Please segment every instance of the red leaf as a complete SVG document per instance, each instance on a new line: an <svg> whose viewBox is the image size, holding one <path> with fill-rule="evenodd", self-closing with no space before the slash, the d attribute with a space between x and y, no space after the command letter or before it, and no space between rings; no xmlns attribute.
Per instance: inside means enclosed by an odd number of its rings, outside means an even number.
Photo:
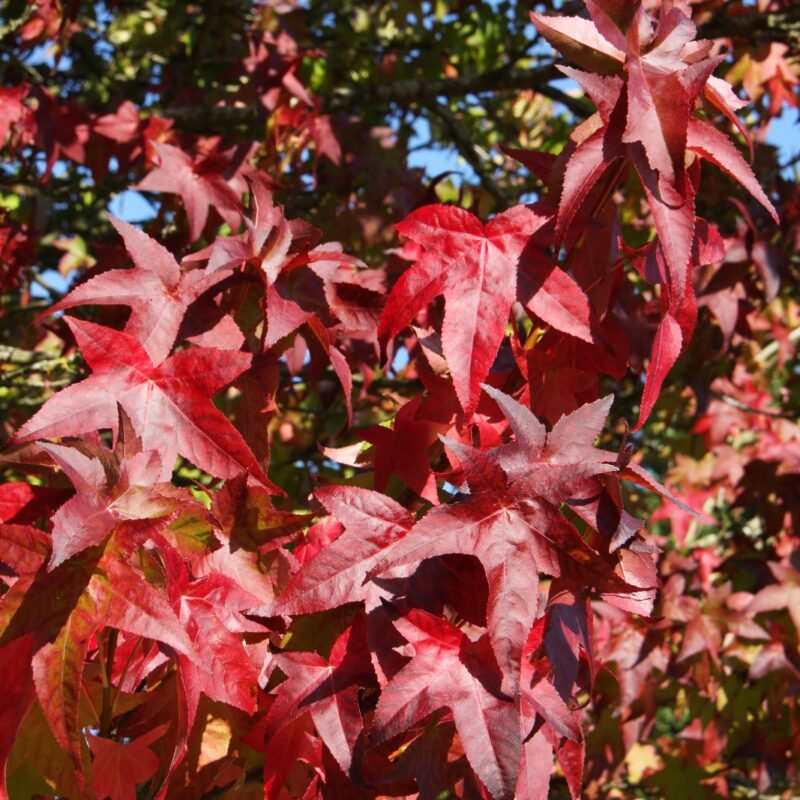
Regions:
<svg viewBox="0 0 800 800"><path fill-rule="evenodd" d="M579 84L594 103L603 121L607 123L619 99L623 84L622 79L615 75L604 76L567 67L556 65L557 69L565 75Z"/></svg>
<svg viewBox="0 0 800 800"><path fill-rule="evenodd" d="M216 163L209 157L208 162L196 161L178 147L153 140L152 145L159 157L159 165L149 173L134 188L141 191L165 192L178 194L181 198L189 220L189 234L192 242L200 237L207 221L209 208L212 204L229 225L235 228L239 223L240 205L238 196L225 180L221 172L229 165Z"/></svg>
<svg viewBox="0 0 800 800"><path fill-rule="evenodd" d="M35 491L33 486L25 482L13 482L0 485L0 522L7 522L11 520L35 498Z"/></svg>
<svg viewBox="0 0 800 800"><path fill-rule="evenodd" d="M92 768L94 790L97 800L136 800L136 786L149 780L159 768L159 759L148 746L163 735L167 729L167 725L161 725L136 739L126 743L91 735L88 740L94 757Z"/></svg>
<svg viewBox="0 0 800 800"><path fill-rule="evenodd" d="M164 464L172 464L178 452L200 468L220 477L233 477L246 470L266 486L273 487L238 432L211 402L211 396L249 367L251 357L243 353L200 348L182 351L155 367L137 340L125 333L76 319L67 319L79 346L94 374L80 383L69 386L50 399L15 435L14 442L79 434L103 428L116 428L118 402L128 414L145 450L159 450Z"/></svg>
<svg viewBox="0 0 800 800"><path fill-rule="evenodd" d="M291 768L298 761L302 761L321 772L322 752L323 748L322 741L313 734L311 723L307 714L288 721L282 729L280 735L271 737L267 743L264 754L264 800L277 800L286 796L284 784Z"/></svg>
<svg viewBox="0 0 800 800"><path fill-rule="evenodd" d="M242 236L218 238L214 243L208 263L208 270L213 271L238 266L244 261L249 261L263 271L267 284L272 285L283 268L291 259L289 252L295 238L291 223L285 218L282 207L273 203L271 185L260 172L249 176L252 201L252 219L244 218L246 231Z"/></svg>
<svg viewBox="0 0 800 800"><path fill-rule="evenodd" d="M402 406L395 418L392 428L376 425L359 432L361 438L373 445L375 473L375 486L380 492L385 490L391 474L395 473L418 494L433 504L439 503L435 477L430 467L427 449L436 442L439 434L446 432L450 425L423 418L416 418L416 413L420 408L422 398L417 397Z"/></svg>
<svg viewBox="0 0 800 800"><path fill-rule="evenodd" d="M628 154L631 158L643 184L658 235L658 242L662 250L668 269L668 276L662 276L663 280L668 280L670 288L670 297L677 308L683 304L688 288L690 263L694 238L695 220L694 198L692 190L685 195L680 193L665 179L656 174L649 166L645 158L633 148L629 148Z"/></svg>
<svg viewBox="0 0 800 800"><path fill-rule="evenodd" d="M395 501L379 493L356 487L335 486L318 489L315 494L327 511L345 526L345 531L331 544L326 547L296 574L277 602L280 613L309 613L365 599L366 589L363 585L367 574L374 566L384 549L404 536L412 528L413 516Z"/></svg>
<svg viewBox="0 0 800 800"><path fill-rule="evenodd" d="M12 87L4 87L0 88L0 146L3 146L9 131L13 125L21 120L26 110L26 106L22 102L27 95L29 90L28 86L24 84Z"/></svg>
<svg viewBox="0 0 800 800"><path fill-rule="evenodd" d="M549 434L545 456L551 463L589 463L597 459L598 452L594 447L595 440L600 436L611 408L613 396L609 395L592 403L583 405L573 412L560 417Z"/></svg>
<svg viewBox="0 0 800 800"><path fill-rule="evenodd" d="M213 604L202 598L195 598L188 594L180 600L180 620L198 653L202 653L202 661L196 662L185 656L179 656L181 679L187 695L187 714L190 728L194 720L201 691L212 700L228 704L252 715L255 709L254 689L257 683L258 672L239 636L225 624L224 613L219 615Z"/></svg>
<svg viewBox="0 0 800 800"><path fill-rule="evenodd" d="M547 438L547 430L531 411L508 395L488 385L484 385L484 390L497 404L508 421L515 436L515 443L522 457L534 458L543 452Z"/></svg>
<svg viewBox="0 0 800 800"><path fill-rule="evenodd" d="M628 113L623 142L642 142L650 167L674 185L678 176L683 172L683 156L686 146L686 131L691 110L688 95L677 74L649 67L646 60L634 55L625 62L628 75Z"/></svg>
<svg viewBox="0 0 800 800"><path fill-rule="evenodd" d="M500 696L500 677L486 636L473 643L459 630L447 622L422 611L414 610L395 622L395 626L414 649L413 660L396 674L382 692L373 720L372 737L381 742L401 733L444 706L451 710L468 759L473 769L496 800L513 798L516 785L520 747L517 715L514 705Z"/></svg>
<svg viewBox="0 0 800 800"><path fill-rule="evenodd" d="M69 490L53 488L21 482L10 482L0 486L0 522L13 522L19 524L26 524L34 522L39 518L48 516L51 509L66 498L69 494Z"/></svg>
<svg viewBox="0 0 800 800"><path fill-rule="evenodd" d="M444 292L447 274L441 267L440 260L435 253L428 256L424 256L402 275L393 288L388 298L379 322L378 335L384 351L386 341L394 337L411 322L418 312L425 307L436 297Z"/></svg>
<svg viewBox="0 0 800 800"><path fill-rule="evenodd" d="M535 720L535 715L538 715L549 724L559 737L564 737L577 741L580 736L580 729L574 715L567 707L564 701L550 682L545 679L531 681L529 686L523 682L520 694L520 702L523 709L527 706L526 715L532 724Z"/></svg>
<svg viewBox="0 0 800 800"><path fill-rule="evenodd" d="M697 518L701 518L704 516L687 505L653 477L638 464L631 462L626 465L620 472L620 476L623 480L627 480L649 489L654 492L673 503L686 513Z"/></svg>
<svg viewBox="0 0 800 800"><path fill-rule="evenodd" d="M418 209L396 226L397 231L423 247L425 254L411 269L400 285L390 295L380 323L379 332L383 340L404 327L435 295L444 294L446 309L442 332L443 349L461 405L469 415L477 404L481 383L488 373L504 335L511 305L516 298L517 273L532 235L547 221L525 206L517 206L495 217L484 226L473 214L455 207L436 205Z"/></svg>
<svg viewBox="0 0 800 800"><path fill-rule="evenodd" d="M138 107L132 102L126 99L118 107L114 113L101 116L94 121L93 131L113 140L120 144L126 144L134 141L140 136L140 117Z"/></svg>
<svg viewBox="0 0 800 800"><path fill-rule="evenodd" d="M544 642L547 655L554 668L554 685L561 698L569 697L578 674L581 651L585 653L589 661L591 670L593 666L590 628L591 622L591 610L586 593L570 581L556 580L551 583L548 601L546 631L544 637Z"/></svg>
<svg viewBox="0 0 800 800"><path fill-rule="evenodd" d="M359 687L374 685L374 675L369 664L362 617L341 635L333 647L329 661L315 653L299 652L286 652L274 657L272 664L288 675L288 680L278 686L276 699L265 721L265 731L268 737L280 736L285 725L299 714L309 713L323 742L346 774L350 770L355 744L364 729L357 697Z"/></svg>
<svg viewBox="0 0 800 800"><path fill-rule="evenodd" d="M488 453L450 440L443 440L460 464L471 493L462 500L432 509L403 537L382 554L370 574L377 575L391 567L420 563L424 559L456 552L476 556L484 568L489 587L487 615L490 639L503 676L503 690L513 695L517 689L521 651L535 618L538 574L559 576L569 563L602 565L602 561L560 513L559 508L589 476L616 471L614 455L592 449L599 414L607 409L608 399L563 417L541 451L542 426L528 411L498 391L489 391L492 397L511 412L511 423L519 438Z"/></svg>
<svg viewBox="0 0 800 800"><path fill-rule="evenodd" d="M591 330L591 312L587 296L574 280L566 273L558 267L553 267L541 283L535 288L534 293L527 306L532 312L557 330L564 332L590 343L594 341Z"/></svg>
<svg viewBox="0 0 800 800"><path fill-rule="evenodd" d="M570 16L560 17L548 17L531 12L530 17L540 34L556 49L568 59L584 69L609 75L620 70L625 54L599 32L592 21L579 17Z"/></svg>
<svg viewBox="0 0 800 800"><path fill-rule="evenodd" d="M188 656L202 665L202 660L162 591L146 580L142 575L112 551L104 555L87 588L87 592L95 604L99 618L108 626L139 636L161 642Z"/></svg>
<svg viewBox="0 0 800 800"><path fill-rule="evenodd" d="M0 698L0 796L7 797L6 788L6 767L9 755L13 747L18 727L27 713L34 696L30 665L33 652L34 635L30 634L11 642L0 646L0 662L3 666L4 689Z"/></svg>
<svg viewBox="0 0 800 800"><path fill-rule="evenodd" d="M605 130L598 130L579 144L570 158L565 168L556 226L557 241L561 241L583 202L593 187L610 168L614 154L609 154L607 138Z"/></svg>
<svg viewBox="0 0 800 800"><path fill-rule="evenodd" d="M29 575L35 573L48 557L50 546L49 536L33 526L14 525L0 525L0 563L5 564L15 575Z"/></svg>
<svg viewBox="0 0 800 800"><path fill-rule="evenodd" d="M647 375L640 410L639 417L634 430L639 430L648 418L655 403L658 398L663 382L667 374L676 361L682 350L683 342L680 326L668 311L662 318L657 330L647 371Z"/></svg>
<svg viewBox="0 0 800 800"><path fill-rule="evenodd" d="M723 113L742 135L748 146L751 164L754 156L753 143L748 131L735 112L747 106L749 102L739 99L728 82L713 76L708 79L704 91L704 95L715 107Z"/></svg>
<svg viewBox="0 0 800 800"><path fill-rule="evenodd" d="M692 119L689 124L688 131L687 147L725 171L742 185L755 199L759 201L770 214L775 222L779 224L779 217L773 205L761 187L752 170L730 139L708 123L698 119Z"/></svg>
<svg viewBox="0 0 800 800"><path fill-rule="evenodd" d="M231 270L195 270L181 274L179 265L169 251L141 230L121 220L110 217L112 223L122 237L135 265L133 269L104 272L77 287L50 309L50 314L81 305L126 305L131 307L131 315L124 331L138 340L156 366L165 359L171 350L188 306L209 288L227 276Z"/></svg>
<svg viewBox="0 0 800 800"><path fill-rule="evenodd" d="M353 414L352 405L352 373L345 357L341 351L333 345L329 331L322 325L316 317L310 316L307 321L309 327L316 337L329 359L332 367L344 390L347 418L347 426L351 427Z"/></svg>
<svg viewBox="0 0 800 800"><path fill-rule="evenodd" d="M153 519L167 515L187 501L168 484L159 490L153 488L163 473L161 458L155 451L139 453L123 463L115 486L109 486L106 472L100 459L88 457L75 448L52 444L41 444L40 447L51 455L71 480L76 489L77 494L61 506L51 519L52 525L53 548L49 565L50 569L84 549L101 543L117 525L125 520Z"/></svg>
<svg viewBox="0 0 800 800"><path fill-rule="evenodd" d="M553 758L553 748L542 730L538 730L531 738L524 742L520 762L520 771L516 791L518 800L548 800Z"/></svg>
<svg viewBox="0 0 800 800"><path fill-rule="evenodd" d="M556 162L556 158L553 154L538 151L513 148L501 145L500 148L504 154L516 160L524 166L540 181L546 184L549 182L551 171Z"/></svg>

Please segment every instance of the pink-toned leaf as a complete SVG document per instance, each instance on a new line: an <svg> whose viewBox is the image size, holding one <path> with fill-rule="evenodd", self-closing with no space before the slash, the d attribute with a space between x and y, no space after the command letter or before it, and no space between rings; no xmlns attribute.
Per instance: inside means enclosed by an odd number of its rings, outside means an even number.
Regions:
<svg viewBox="0 0 800 800"><path fill-rule="evenodd" d="M710 76L704 88L704 95L718 110L722 112L741 134L748 146L751 164L754 157L754 151L752 139L747 129L735 112L747 106L748 102L739 98L735 93L728 82L714 76Z"/></svg>
<svg viewBox="0 0 800 800"><path fill-rule="evenodd" d="M608 123L611 114L619 99L623 84L622 78L615 75L600 75L557 64L556 68L565 75L580 85L595 105L602 119Z"/></svg>
<svg viewBox="0 0 800 800"><path fill-rule="evenodd" d="M218 166L216 170L194 162L189 155L176 146L154 141L152 145L159 157L159 165L145 176L134 188L141 191L167 192L180 195L189 220L191 240L198 240L208 219L209 206L213 205L224 219L234 228L238 223L240 211L239 198L222 176L222 171Z"/></svg>
<svg viewBox="0 0 800 800"><path fill-rule="evenodd" d="M670 313L665 313L658 327L653 344L650 362L648 366L645 386L642 399L639 416L635 429L640 429L649 416L658 398L665 377L676 361L681 352L683 345L683 339L680 326Z"/></svg>
<svg viewBox="0 0 800 800"><path fill-rule="evenodd" d="M622 141L628 143L639 142L643 145L650 167L675 186L677 177L682 174L684 165L683 155L686 148L686 132L691 110L689 95L677 74L654 68L646 59L635 56L627 59L625 67L628 74L628 112L626 126Z"/></svg>
<svg viewBox="0 0 800 800"><path fill-rule="evenodd" d="M520 761L519 776L516 791L516 797L520 800L548 800L553 759L553 748L542 730L538 730L533 736L523 743Z"/></svg>
<svg viewBox="0 0 800 800"><path fill-rule="evenodd" d="M105 470L99 458L90 458L73 447L43 443L39 446L52 456L72 482L77 493L59 508L51 519L52 525L53 546L49 567L51 569L82 550L101 543L112 531L116 525L126 519L140 519L158 517L169 513L178 506L176 498L156 498L156 493L148 491L160 476L161 463L156 453L152 453L154 458L143 460L140 479L144 485L140 486L120 484L118 493L109 492ZM148 479L146 465L151 465Z"/></svg>
<svg viewBox="0 0 800 800"><path fill-rule="evenodd" d="M68 387L51 398L14 436L16 442L79 434L103 428L116 428L118 402L128 414L145 450L159 450L165 464L171 464L178 452L202 469L223 478L233 477L246 470L267 486L272 486L238 432L210 401L212 395L239 375L249 366L251 357L243 353L200 348L183 351L155 367L137 340L127 334L87 322L69 318L69 323L81 350L94 374L83 381Z"/></svg>
<svg viewBox="0 0 800 800"><path fill-rule="evenodd" d="M413 516L395 501L380 493L357 487L334 486L319 488L314 494L329 513L345 526L345 532L310 561L295 575L278 601L279 613L309 613L364 599L366 588L363 584L367 574L376 563L383 550L408 533L413 523Z"/></svg>
<svg viewBox="0 0 800 800"><path fill-rule="evenodd" d="M499 677L486 636L473 644L456 628L445 621L421 611L413 610L394 624L405 639L413 645L414 656L409 664L393 677L382 693L373 720L373 738L383 741L401 733L442 707L450 707L469 762L495 800L511 800L516 786L520 745L517 714L514 706L499 695Z"/></svg>
<svg viewBox="0 0 800 800"><path fill-rule="evenodd" d="M779 224L779 218L772 203L761 187L752 170L730 139L708 123L698 119L691 119L688 129L687 147L725 171L742 185L770 214L775 222Z"/></svg>
<svg viewBox="0 0 800 800"><path fill-rule="evenodd" d="M586 70L603 74L611 74L620 71L625 54L599 32L593 22L584 18L571 16L554 17L531 13L530 17L538 32L557 50L566 58Z"/></svg>
<svg viewBox="0 0 800 800"><path fill-rule="evenodd" d="M599 454L601 460L606 457L600 451L594 451L594 442L602 431L614 400L611 394L596 401L583 405L570 414L566 414L559 418L549 435L544 457L552 463L574 463L595 460Z"/></svg>
<svg viewBox="0 0 800 800"><path fill-rule="evenodd" d="M554 267L538 288L528 304L528 308L535 314L555 329L569 334L589 343L593 342L591 327L591 312L587 296L574 280L566 273L558 267Z"/></svg>
<svg viewBox="0 0 800 800"><path fill-rule="evenodd" d="M135 266L129 270L112 270L103 273L78 286L49 310L51 314L81 305L126 305L131 307L131 314L124 331L138 340L156 365L165 359L171 350L188 306L210 287L227 276L231 270L196 270L181 274L178 263L169 251L145 233L132 225L109 215L110 220L122 237Z"/></svg>

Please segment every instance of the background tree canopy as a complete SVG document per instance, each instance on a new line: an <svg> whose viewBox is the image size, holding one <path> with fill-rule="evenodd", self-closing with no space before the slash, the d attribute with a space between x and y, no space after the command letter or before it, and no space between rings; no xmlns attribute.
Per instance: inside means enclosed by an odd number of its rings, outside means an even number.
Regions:
<svg viewBox="0 0 800 800"><path fill-rule="evenodd" d="M0 662L6 687L0 710L0 797L474 798L793 797L800 788L800 435L799 163L768 142L771 124L800 100L800 5L791 0L335 1L6 0L0 18L0 421Z"/></svg>

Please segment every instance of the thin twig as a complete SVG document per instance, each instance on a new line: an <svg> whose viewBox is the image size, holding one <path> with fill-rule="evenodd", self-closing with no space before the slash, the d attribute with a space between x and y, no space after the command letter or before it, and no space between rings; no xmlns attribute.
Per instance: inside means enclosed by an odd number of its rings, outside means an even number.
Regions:
<svg viewBox="0 0 800 800"><path fill-rule="evenodd" d="M414 105L429 106L434 99L453 99L472 94L501 93L530 89L563 104L576 116L583 118L591 114L591 107L583 100L569 95L549 83L564 77L549 62L531 69L515 69L503 68L476 74L436 79L412 79L375 83L359 83L336 87L320 96L324 109L329 112L348 112L355 108L398 105L404 107ZM254 126L265 120L265 111L257 105L212 107L190 106L164 109L160 113L174 120L180 129L207 131L211 129Z"/></svg>
<svg viewBox="0 0 800 800"><path fill-rule="evenodd" d="M53 357L43 353L28 351L7 345L0 344L0 362L11 364L26 365L42 361Z"/></svg>
<svg viewBox="0 0 800 800"><path fill-rule="evenodd" d="M788 420L795 422L797 418L776 410L757 408L724 393L711 389L710 393L713 397L736 409L746 413L763 415L771 418Z"/></svg>
<svg viewBox="0 0 800 800"><path fill-rule="evenodd" d="M510 200L495 182L490 169L487 165L485 155L476 146L468 134L452 112L442 104L434 101L428 107L432 115L436 116L441 122L461 155L476 173L482 185L494 200L502 206L510 205Z"/></svg>

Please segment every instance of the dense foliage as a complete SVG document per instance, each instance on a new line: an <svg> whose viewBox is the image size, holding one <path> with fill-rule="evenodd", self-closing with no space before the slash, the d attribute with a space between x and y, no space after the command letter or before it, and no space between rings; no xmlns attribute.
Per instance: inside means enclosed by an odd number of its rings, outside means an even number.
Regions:
<svg viewBox="0 0 800 800"><path fill-rule="evenodd" d="M217 2L9 0L0 23L0 332L0 399L6 443L0 463L0 797L139 798L636 798L793 797L800 788L800 373L798 369L800 208L793 171L765 141L772 119L798 101L798 6L788 0L583 0L583 4L402 0L221 0ZM433 176L411 165L418 149L455 152L462 167Z"/></svg>

